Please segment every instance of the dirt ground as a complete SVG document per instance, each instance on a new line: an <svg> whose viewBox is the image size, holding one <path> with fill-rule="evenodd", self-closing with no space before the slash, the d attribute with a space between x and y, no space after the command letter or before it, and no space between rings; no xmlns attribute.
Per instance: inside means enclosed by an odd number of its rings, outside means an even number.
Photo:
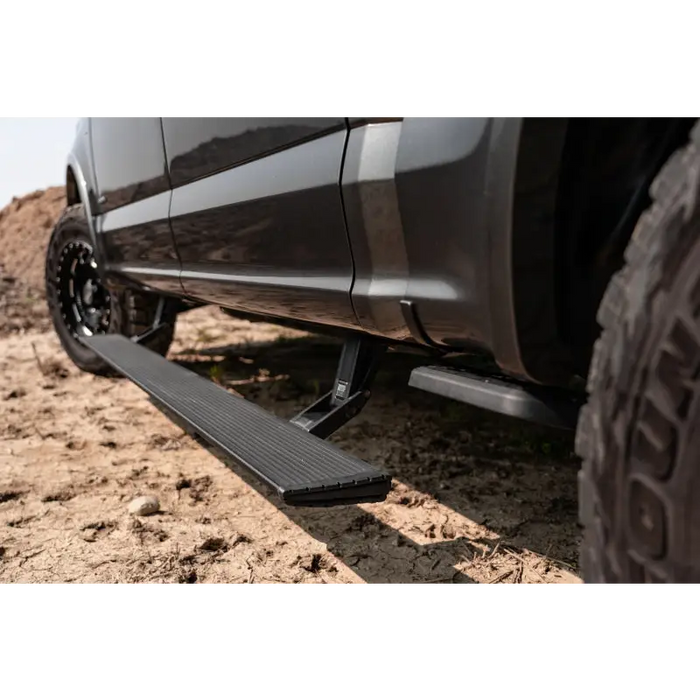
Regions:
<svg viewBox="0 0 700 700"><path fill-rule="evenodd" d="M576 470L572 437L472 409L407 387L410 369L423 361L413 355L389 354L378 376L372 398L362 413L334 436L333 441L370 463L385 466L394 476L393 489L385 503L322 509L291 508L235 466L226 466L153 407L143 392L125 380L100 378L79 372L69 361L47 321L40 288L21 282L0 253L0 396L0 582L524 582L577 582L577 559ZM181 315L170 358L286 418L291 417L331 384L339 347L337 341L261 324L235 320L208 307ZM130 516L128 502L140 495L157 495L161 511L148 517Z"/></svg>

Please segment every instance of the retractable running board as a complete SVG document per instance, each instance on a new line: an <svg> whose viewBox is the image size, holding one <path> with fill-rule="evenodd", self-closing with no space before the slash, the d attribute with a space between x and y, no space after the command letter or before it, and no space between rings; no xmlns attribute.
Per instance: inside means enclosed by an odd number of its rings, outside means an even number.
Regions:
<svg viewBox="0 0 700 700"><path fill-rule="evenodd" d="M285 503L297 506L330 506L342 504L383 501L391 486L391 477L295 425L276 417L253 403L235 396L216 384L172 362L121 335L108 334L84 338L83 342L115 369L147 392L154 400L205 441L276 490Z"/></svg>
<svg viewBox="0 0 700 700"><path fill-rule="evenodd" d="M504 378L481 375L463 369L448 367L428 366L413 369L409 381L409 386L463 402L484 409L556 428L575 429L583 398L560 390L536 386L528 386Z"/></svg>

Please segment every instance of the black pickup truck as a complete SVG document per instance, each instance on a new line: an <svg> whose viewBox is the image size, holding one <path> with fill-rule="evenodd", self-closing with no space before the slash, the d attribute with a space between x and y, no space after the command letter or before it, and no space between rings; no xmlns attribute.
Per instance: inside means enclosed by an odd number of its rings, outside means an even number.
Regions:
<svg viewBox="0 0 700 700"><path fill-rule="evenodd" d="M421 349L427 362L410 374L410 386L510 415L576 431L576 448L584 463L580 475L580 518L585 530L581 561L586 582L676 582L700 580L700 408L700 127L693 119L285 118L81 119L66 171L68 207L53 231L46 260L47 300L62 346L80 369L99 374L117 371L135 382L177 421L276 489L283 502L304 507L383 500L391 486L390 476L323 441L363 408L386 347ZM178 313L200 304L214 304L234 315L343 335L344 341L332 390L288 423L166 359Z"/></svg>

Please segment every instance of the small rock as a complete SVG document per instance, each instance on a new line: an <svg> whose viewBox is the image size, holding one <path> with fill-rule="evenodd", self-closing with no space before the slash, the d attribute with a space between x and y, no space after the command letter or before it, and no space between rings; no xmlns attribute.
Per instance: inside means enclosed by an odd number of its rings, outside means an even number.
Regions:
<svg viewBox="0 0 700 700"><path fill-rule="evenodd" d="M142 496L131 501L128 507L129 514L140 516L146 516L158 512L160 509L160 504L157 498L150 496Z"/></svg>
<svg viewBox="0 0 700 700"><path fill-rule="evenodd" d="M447 540L452 540L456 538L456 529L449 523L442 526L442 536Z"/></svg>
<svg viewBox="0 0 700 700"><path fill-rule="evenodd" d="M6 551L5 547L0 546L0 558L1 560L4 556L6 552Z"/></svg>

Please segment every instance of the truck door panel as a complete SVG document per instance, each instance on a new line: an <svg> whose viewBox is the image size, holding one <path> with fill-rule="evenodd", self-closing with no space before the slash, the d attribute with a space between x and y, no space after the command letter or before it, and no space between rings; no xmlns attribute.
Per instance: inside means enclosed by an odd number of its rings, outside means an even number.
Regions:
<svg viewBox="0 0 700 700"><path fill-rule="evenodd" d="M202 300L246 311L274 316L286 316L312 322L356 328L357 322L350 299L353 271L352 258L345 228L340 189L340 173L346 137L345 128L196 180L173 190L171 209L171 224L182 266L181 281L187 294Z"/></svg>
<svg viewBox="0 0 700 700"><path fill-rule="evenodd" d="M159 289L181 292L179 281L179 263L168 219L170 199L170 188L160 118L92 118L90 122L92 145L97 188L98 210L95 225L105 257L107 274L122 274Z"/></svg>

